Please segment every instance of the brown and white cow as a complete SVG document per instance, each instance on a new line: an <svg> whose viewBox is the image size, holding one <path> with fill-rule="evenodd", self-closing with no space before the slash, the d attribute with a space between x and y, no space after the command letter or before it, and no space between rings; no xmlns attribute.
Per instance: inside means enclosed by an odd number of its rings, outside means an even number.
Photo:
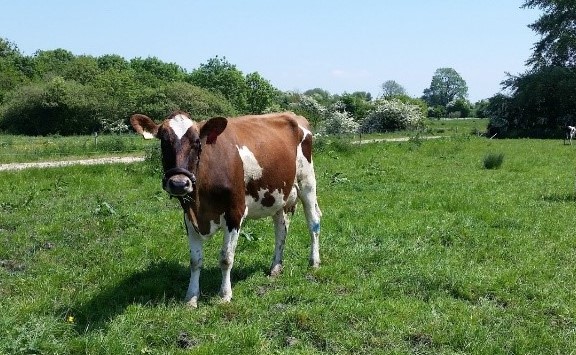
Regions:
<svg viewBox="0 0 576 355"><path fill-rule="evenodd" d="M302 202L311 238L310 266L316 267L320 265L319 245L320 219L321 215L316 196L316 182L312 158L312 136L307 119L292 113L285 113L229 118L217 117L201 122L194 122L187 113L179 111L173 113L160 124L141 114L133 114L130 121L135 130L146 138L156 137L161 140L162 161L164 172L162 184L165 191L179 199L184 212L184 219L189 240L191 256L191 275L186 297L187 304L195 308L200 294L199 277L203 261L203 242L220 229L224 230L224 239L220 257L222 276L220 295L225 302L231 301L232 296L230 276L241 226L245 218L257 218L272 216L275 227L275 250L269 274L276 276L282 269L283 253L290 217L293 213L298 199Z"/></svg>

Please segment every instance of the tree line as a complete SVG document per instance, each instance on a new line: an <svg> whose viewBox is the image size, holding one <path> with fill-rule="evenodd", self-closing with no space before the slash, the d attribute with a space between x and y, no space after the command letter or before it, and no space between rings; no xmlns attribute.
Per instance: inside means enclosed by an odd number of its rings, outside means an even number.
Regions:
<svg viewBox="0 0 576 355"><path fill-rule="evenodd" d="M468 101L468 88L464 79L453 68L438 68L434 74L430 84L419 98L409 97L401 85L393 80L383 82L381 95L375 99L367 92L332 94L318 87L301 93L280 91L257 72L245 74L223 57L216 56L189 72L177 64L164 62L155 57L126 59L115 54L99 56L76 55L65 49L38 51L30 56L22 55L16 44L0 37L0 131L19 134L38 135L57 134L66 135L99 132L122 132L128 129L127 120L133 112L143 112L153 117L160 118L177 109L188 111L197 119L288 110L304 115L310 119L319 133L334 134L361 132L375 132L422 127L424 117L490 117L488 134L503 137L531 136L536 137L556 136L565 125L576 125L576 29L576 2L560 0L526 0L523 6L527 8L541 8L544 12L540 20L528 26L543 37L534 45L534 54L526 61L530 68L526 73L508 76L501 85L507 92L473 104Z"/></svg>

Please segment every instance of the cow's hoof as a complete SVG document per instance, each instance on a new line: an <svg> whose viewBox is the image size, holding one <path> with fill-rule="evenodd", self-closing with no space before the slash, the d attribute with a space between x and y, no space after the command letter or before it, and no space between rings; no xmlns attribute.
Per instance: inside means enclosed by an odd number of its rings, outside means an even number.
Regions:
<svg viewBox="0 0 576 355"><path fill-rule="evenodd" d="M320 260L310 260L309 263L310 267L312 267L314 269L318 269L320 266Z"/></svg>
<svg viewBox="0 0 576 355"><path fill-rule="evenodd" d="M197 298L195 297L192 298L186 302L186 305L190 308L196 309L198 306L197 302Z"/></svg>
<svg viewBox="0 0 576 355"><path fill-rule="evenodd" d="M277 265L272 266L270 270L270 275L271 277L275 277L279 275L282 271L283 270L283 266L281 264L277 264Z"/></svg>

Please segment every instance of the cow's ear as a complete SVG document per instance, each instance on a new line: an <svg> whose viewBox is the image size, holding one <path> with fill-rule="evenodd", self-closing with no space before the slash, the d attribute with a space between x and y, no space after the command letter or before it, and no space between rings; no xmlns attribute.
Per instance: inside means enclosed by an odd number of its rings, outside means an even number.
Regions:
<svg viewBox="0 0 576 355"><path fill-rule="evenodd" d="M206 143L211 144L215 143L217 138L225 129L227 125L227 119L223 117L215 117L205 122L202 126L200 130L200 138L206 137Z"/></svg>
<svg viewBox="0 0 576 355"><path fill-rule="evenodd" d="M146 139L151 139L157 136L159 126L151 119L147 116L140 114L135 114L130 118L130 122L135 131L140 134Z"/></svg>

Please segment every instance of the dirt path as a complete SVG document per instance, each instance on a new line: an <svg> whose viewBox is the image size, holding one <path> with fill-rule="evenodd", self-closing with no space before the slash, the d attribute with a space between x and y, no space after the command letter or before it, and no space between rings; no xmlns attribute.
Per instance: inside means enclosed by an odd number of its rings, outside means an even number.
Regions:
<svg viewBox="0 0 576 355"><path fill-rule="evenodd" d="M106 157L102 158L98 158L76 160L54 161L41 162L19 163L0 164L0 171L8 171L21 170L31 168L45 168L66 166L73 165L94 165L98 164L127 163L139 162L144 161L144 157Z"/></svg>

